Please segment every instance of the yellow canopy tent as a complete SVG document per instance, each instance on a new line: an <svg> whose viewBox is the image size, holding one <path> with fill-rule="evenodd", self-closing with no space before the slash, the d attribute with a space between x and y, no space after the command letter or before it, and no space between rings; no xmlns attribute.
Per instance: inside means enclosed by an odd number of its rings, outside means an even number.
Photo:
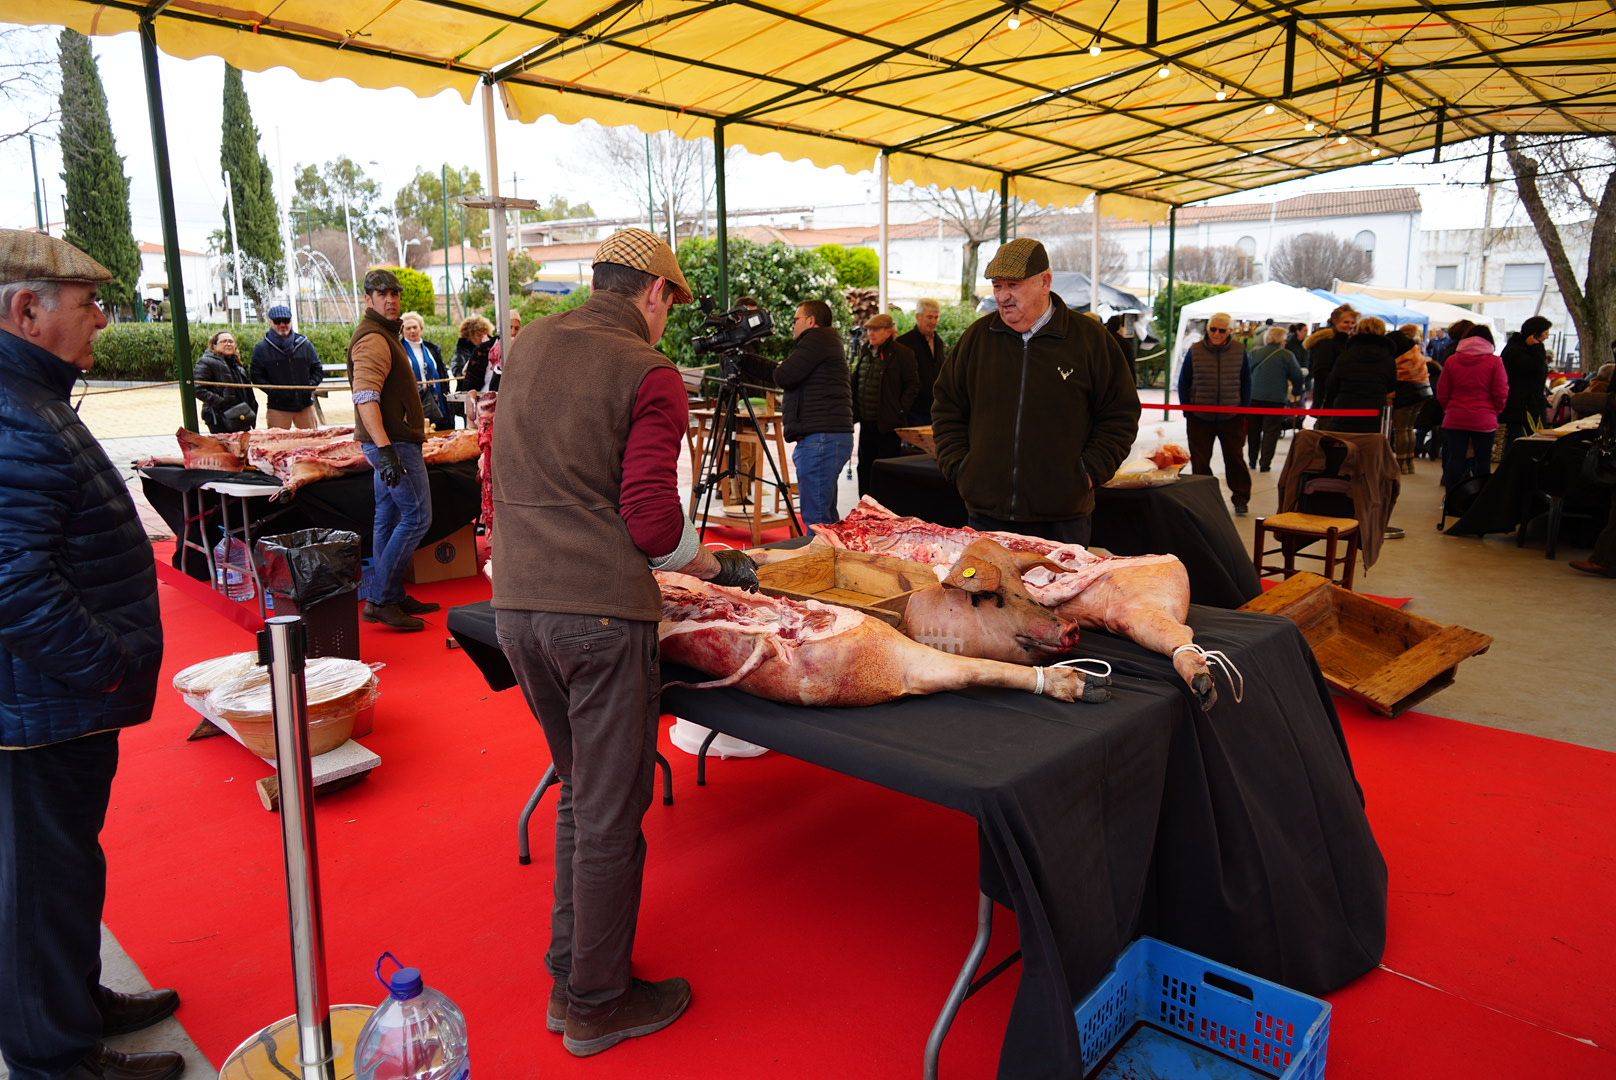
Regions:
<svg viewBox="0 0 1616 1080"><path fill-rule="evenodd" d="M1616 117L1616 7L1606 0L1522 5L1503 0L1153 0L1014 4L974 0L238 0L228 5L212 0L0 0L0 21L64 24L92 35L144 29L154 124L162 106L155 85L155 43L179 57L218 56L245 70L285 65L310 80L342 76L367 87L404 87L424 96L452 88L468 101L481 83L512 118L630 124L858 170L878 161L891 179L998 191L1049 205L1077 204L1100 191L1112 216L1157 222L1179 205L1354 165L1479 137L1517 132L1603 133Z"/></svg>

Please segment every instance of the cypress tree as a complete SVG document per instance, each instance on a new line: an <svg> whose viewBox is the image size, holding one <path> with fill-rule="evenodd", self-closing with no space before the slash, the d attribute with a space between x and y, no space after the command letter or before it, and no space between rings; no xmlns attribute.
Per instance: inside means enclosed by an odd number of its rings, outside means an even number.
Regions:
<svg viewBox="0 0 1616 1080"><path fill-rule="evenodd" d="M270 167L260 151L260 136L252 117L240 70L227 64L225 68L221 149L221 170L230 174L231 193L235 209L237 238L242 249L244 290L261 309L267 293L282 284L284 250ZM227 207L222 250L233 259Z"/></svg>
<svg viewBox="0 0 1616 1080"><path fill-rule="evenodd" d="M115 277L100 287L102 298L109 304L135 309L141 264L139 249L132 232L129 204L129 182L113 138L105 94L88 38L74 30L64 30L59 38L61 143L66 193L66 240L101 262Z"/></svg>

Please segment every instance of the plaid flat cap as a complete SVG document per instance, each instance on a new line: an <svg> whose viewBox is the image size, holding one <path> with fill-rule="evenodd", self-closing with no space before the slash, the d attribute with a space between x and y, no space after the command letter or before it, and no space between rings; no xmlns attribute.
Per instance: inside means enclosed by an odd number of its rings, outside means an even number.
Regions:
<svg viewBox="0 0 1616 1080"><path fill-rule="evenodd" d="M984 273L984 278L1024 279L1050 269L1050 262L1046 250L1040 241L1029 238L1019 238L1002 245L989 263Z"/></svg>
<svg viewBox="0 0 1616 1080"><path fill-rule="evenodd" d="M678 263L676 255L663 239L643 229L629 228L614 233L601 243L594 256L593 263L611 263L621 265L666 279L672 288L674 304L691 303L693 294Z"/></svg>
<svg viewBox="0 0 1616 1080"><path fill-rule="evenodd" d="M401 281L393 271L383 268L371 269L366 275L364 281L364 292L368 294L373 293L402 293Z"/></svg>
<svg viewBox="0 0 1616 1080"><path fill-rule="evenodd" d="M95 283L112 281L114 275L96 260L67 242L33 230L0 229L0 283L35 281L65 281Z"/></svg>

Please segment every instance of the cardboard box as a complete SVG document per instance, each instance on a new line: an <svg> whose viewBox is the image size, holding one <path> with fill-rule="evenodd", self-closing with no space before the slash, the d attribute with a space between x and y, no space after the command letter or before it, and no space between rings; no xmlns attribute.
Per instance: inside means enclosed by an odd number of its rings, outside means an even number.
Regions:
<svg viewBox="0 0 1616 1080"><path fill-rule="evenodd" d="M417 549L406 572L406 581L419 584L474 576L477 572L475 530L469 523L460 530L434 544Z"/></svg>

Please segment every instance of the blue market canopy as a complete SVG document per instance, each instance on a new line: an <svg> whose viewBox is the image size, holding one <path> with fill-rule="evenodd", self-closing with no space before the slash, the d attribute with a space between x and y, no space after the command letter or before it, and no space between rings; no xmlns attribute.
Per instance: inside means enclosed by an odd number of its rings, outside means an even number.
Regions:
<svg viewBox="0 0 1616 1080"><path fill-rule="evenodd" d="M1392 330L1401 325L1412 323L1428 329L1430 317L1426 313L1402 306L1392 301L1362 293L1340 294L1318 288L1310 290L1316 295L1337 305L1349 304L1361 314L1383 319Z"/></svg>

